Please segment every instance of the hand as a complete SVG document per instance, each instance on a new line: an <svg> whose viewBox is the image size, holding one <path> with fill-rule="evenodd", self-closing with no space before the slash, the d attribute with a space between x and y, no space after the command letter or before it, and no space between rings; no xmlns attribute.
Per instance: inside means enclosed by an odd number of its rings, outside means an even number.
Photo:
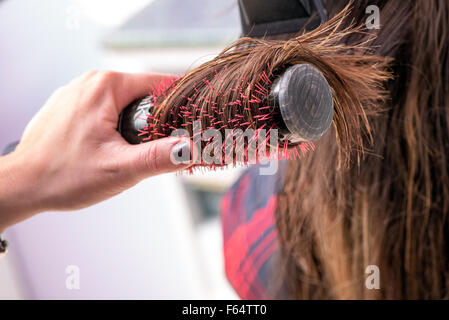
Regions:
<svg viewBox="0 0 449 320"><path fill-rule="evenodd" d="M178 154L180 150L191 153L189 141L181 138L167 138L138 145L129 145L116 130L119 112L134 100L148 94L151 84L162 80L165 76L152 74L128 74L112 72L91 72L56 90L27 126L20 143L14 152L7 156L0 158L0 231L10 225L26 218L38 212L53 210L70 210L83 208L114 196L136 184L144 178L167 172L185 169L189 164L177 164L171 161L171 153Z"/></svg>

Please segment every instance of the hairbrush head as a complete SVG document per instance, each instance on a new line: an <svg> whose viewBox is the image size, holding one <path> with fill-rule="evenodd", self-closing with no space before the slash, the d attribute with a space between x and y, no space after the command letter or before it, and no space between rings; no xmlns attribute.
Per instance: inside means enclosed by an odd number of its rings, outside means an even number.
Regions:
<svg viewBox="0 0 449 320"><path fill-rule="evenodd" d="M322 137L329 128L332 121L334 112L332 95L330 87L326 79L318 69L308 64L300 64L289 67L273 82L268 98L277 110L280 126L280 130L285 140L292 144L308 141L315 141ZM152 97L148 96L132 103L122 112L119 118L118 130L127 141L132 144L137 144L145 141L142 135L147 129L147 119L153 107Z"/></svg>

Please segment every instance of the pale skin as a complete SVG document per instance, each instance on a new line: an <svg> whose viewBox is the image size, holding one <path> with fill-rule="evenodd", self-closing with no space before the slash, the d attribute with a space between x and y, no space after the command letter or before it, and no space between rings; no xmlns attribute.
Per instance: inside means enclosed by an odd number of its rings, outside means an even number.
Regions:
<svg viewBox="0 0 449 320"><path fill-rule="evenodd" d="M87 207L112 197L133 186L143 179L159 174L186 169L189 163L176 163L171 160L171 152L188 142L182 138L172 137L137 145L129 145L116 130L119 113L132 101L149 93L151 85L167 77L156 74L129 74L106 71L93 71L75 79L68 84L56 90L27 126L15 151L6 156L0 157L0 233L11 226L41 212L75 210Z"/></svg>

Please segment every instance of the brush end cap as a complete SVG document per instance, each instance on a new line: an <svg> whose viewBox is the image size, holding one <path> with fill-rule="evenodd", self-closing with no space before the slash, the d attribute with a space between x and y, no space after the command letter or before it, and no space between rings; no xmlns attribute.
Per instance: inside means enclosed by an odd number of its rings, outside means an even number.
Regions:
<svg viewBox="0 0 449 320"><path fill-rule="evenodd" d="M288 68L280 78L276 85L277 96L282 118L290 134L288 139L295 142L306 141L315 141L320 139L329 129L333 119L334 111L333 99L331 89L326 79L318 69L308 64L299 64Z"/></svg>

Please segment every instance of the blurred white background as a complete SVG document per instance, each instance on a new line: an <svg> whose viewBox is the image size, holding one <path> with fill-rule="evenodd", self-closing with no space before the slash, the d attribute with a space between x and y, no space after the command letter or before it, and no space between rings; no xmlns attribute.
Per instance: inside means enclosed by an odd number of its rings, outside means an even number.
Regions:
<svg viewBox="0 0 449 320"><path fill-rule="evenodd" d="M144 181L134 188L113 199L79 212L67 213L45 213L9 229L5 236L10 242L10 254L0 262L0 299L82 299L97 298L150 299L154 298L225 299L237 298L226 281L223 269L221 228L217 208L218 198L238 175L238 169L191 176L166 175ZM19 139L25 126L55 89L88 70L95 69L109 69L132 72L148 71L181 73L203 61L211 58L239 35L239 21L235 0L115 0L0 0L0 149L10 142ZM80 289L68 289L66 268L72 264L80 268Z"/></svg>

